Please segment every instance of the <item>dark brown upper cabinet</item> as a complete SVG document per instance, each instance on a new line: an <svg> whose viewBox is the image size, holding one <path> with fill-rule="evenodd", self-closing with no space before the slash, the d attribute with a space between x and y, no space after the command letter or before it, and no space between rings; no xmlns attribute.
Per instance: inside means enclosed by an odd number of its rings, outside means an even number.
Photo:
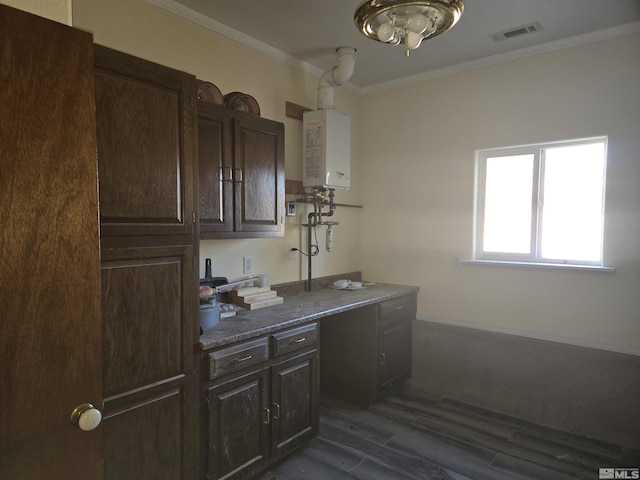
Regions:
<svg viewBox="0 0 640 480"><path fill-rule="evenodd" d="M209 234L213 232L233 232L233 187L231 183L232 175L232 148L231 144L232 136L232 119L225 108L199 103L198 108L198 142L199 164L199 219L201 234Z"/></svg>
<svg viewBox="0 0 640 480"><path fill-rule="evenodd" d="M284 124L210 103L198 102L199 189L199 217L201 238L228 238L279 237L284 236Z"/></svg>
<svg viewBox="0 0 640 480"><path fill-rule="evenodd" d="M195 207L193 203L196 113L195 108L195 80L193 76L107 48L95 45L95 78L97 121L98 165L100 184L101 235L191 234L195 232Z"/></svg>

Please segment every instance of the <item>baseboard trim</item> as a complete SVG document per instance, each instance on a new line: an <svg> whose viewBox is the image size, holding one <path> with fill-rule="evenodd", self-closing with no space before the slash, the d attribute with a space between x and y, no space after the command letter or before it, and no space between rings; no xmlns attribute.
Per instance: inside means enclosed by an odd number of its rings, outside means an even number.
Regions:
<svg viewBox="0 0 640 480"><path fill-rule="evenodd" d="M589 340L535 332L475 322L466 321L426 315L418 313L417 320L420 321L436 323L478 330L487 332L514 336L557 343L562 344L594 349L628 355L640 356L640 347L609 344L602 342L598 342Z"/></svg>

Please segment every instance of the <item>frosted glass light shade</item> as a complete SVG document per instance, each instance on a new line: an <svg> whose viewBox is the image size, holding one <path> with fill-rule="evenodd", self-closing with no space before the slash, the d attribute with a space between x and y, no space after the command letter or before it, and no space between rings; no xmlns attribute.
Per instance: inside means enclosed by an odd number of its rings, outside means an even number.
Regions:
<svg viewBox="0 0 640 480"><path fill-rule="evenodd" d="M419 34L423 33L427 28L428 18L421 14L415 14L417 15L412 15L408 17L407 22L407 28L412 32Z"/></svg>
<svg viewBox="0 0 640 480"><path fill-rule="evenodd" d="M423 37L420 33L416 33L412 31L409 31L406 37L405 41L408 48L413 50L419 47L423 39Z"/></svg>
<svg viewBox="0 0 640 480"><path fill-rule="evenodd" d="M377 36L378 40L385 43L389 42L394 38L395 31L391 23L383 23L378 27L377 32Z"/></svg>

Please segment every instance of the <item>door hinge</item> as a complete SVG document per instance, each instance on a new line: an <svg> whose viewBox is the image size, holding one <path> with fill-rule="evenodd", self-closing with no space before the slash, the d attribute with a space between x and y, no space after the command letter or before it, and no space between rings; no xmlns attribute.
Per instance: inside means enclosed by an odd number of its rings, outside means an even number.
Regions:
<svg viewBox="0 0 640 480"><path fill-rule="evenodd" d="M194 212L196 211L192 212L192 223L196 223L197 218L196 217L196 212Z"/></svg>

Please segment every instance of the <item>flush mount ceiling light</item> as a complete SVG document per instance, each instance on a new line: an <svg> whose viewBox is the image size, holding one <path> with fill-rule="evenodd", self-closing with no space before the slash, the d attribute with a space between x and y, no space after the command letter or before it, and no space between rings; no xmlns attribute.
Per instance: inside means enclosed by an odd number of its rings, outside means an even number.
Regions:
<svg viewBox="0 0 640 480"><path fill-rule="evenodd" d="M413 0L365 0L358 7L354 15L355 24L362 33L368 37L378 41L395 45L405 44L405 54L408 58L410 50L418 48L424 39L433 37L450 29L460 18L464 9L463 0L433 0L429 1Z"/></svg>

